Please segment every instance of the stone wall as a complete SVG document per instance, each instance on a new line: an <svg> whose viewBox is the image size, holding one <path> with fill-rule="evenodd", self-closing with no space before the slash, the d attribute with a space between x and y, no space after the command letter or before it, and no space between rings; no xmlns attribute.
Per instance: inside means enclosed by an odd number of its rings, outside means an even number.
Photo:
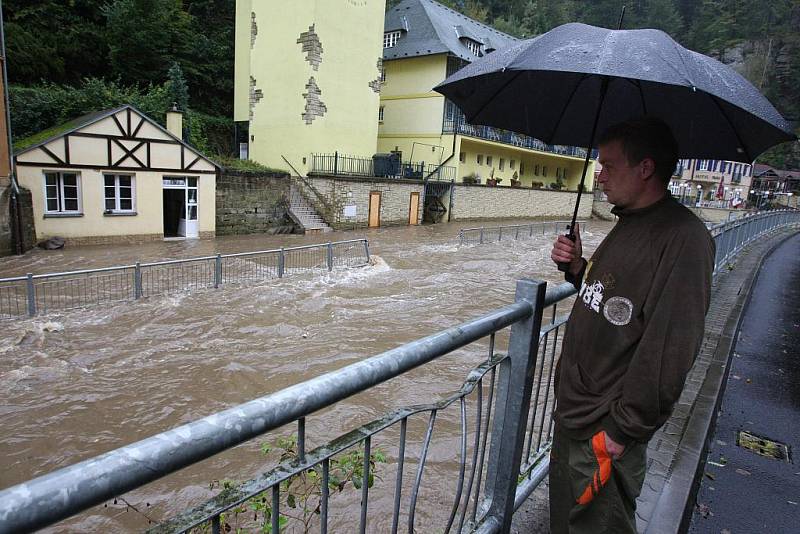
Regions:
<svg viewBox="0 0 800 534"><path fill-rule="evenodd" d="M13 238L12 224L16 224L16 215L12 212L11 199L11 186L0 187L0 256L16 254L16 244ZM22 250L27 251L34 247L36 242L31 191L21 188L18 196L18 200L22 221Z"/></svg>
<svg viewBox="0 0 800 534"><path fill-rule="evenodd" d="M224 235L265 233L288 233L294 231L295 227L288 214L289 205L290 179L287 173L249 172L224 170L219 176L216 183L216 235Z"/></svg>
<svg viewBox="0 0 800 534"><path fill-rule="evenodd" d="M456 184L454 193L451 220L481 219L524 218L544 217L549 218L572 218L577 192L539 189L525 189L519 188ZM582 199L578 216L581 220L590 218L592 213L593 195L585 192Z"/></svg>
<svg viewBox="0 0 800 534"><path fill-rule="evenodd" d="M348 177L308 177L308 180L323 197L334 213L333 221L325 221L335 229L344 229L364 227L368 226L370 192L381 192L380 219L380 226L403 225L409 224L409 213L411 193L415 192L419 193L419 203L418 225L422 220L424 201L424 184L416 180ZM346 213L352 213L354 208L355 215L350 216Z"/></svg>

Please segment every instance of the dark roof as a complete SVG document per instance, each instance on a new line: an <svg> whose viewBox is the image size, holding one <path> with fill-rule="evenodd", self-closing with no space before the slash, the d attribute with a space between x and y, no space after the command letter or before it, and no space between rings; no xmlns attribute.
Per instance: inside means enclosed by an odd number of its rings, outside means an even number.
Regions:
<svg viewBox="0 0 800 534"><path fill-rule="evenodd" d="M384 60L448 53L468 61L472 61L477 58L466 46L463 39L469 39L482 43L486 51L504 48L518 41L518 39L490 27L466 16L433 0L403 0L386 14L384 32L401 30L401 36L394 47L384 49Z"/></svg>

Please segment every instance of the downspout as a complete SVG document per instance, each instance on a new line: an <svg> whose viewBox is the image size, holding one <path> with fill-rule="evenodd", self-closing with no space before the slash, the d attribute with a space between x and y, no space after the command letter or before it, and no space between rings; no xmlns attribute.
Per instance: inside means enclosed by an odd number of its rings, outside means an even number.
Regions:
<svg viewBox="0 0 800 534"><path fill-rule="evenodd" d="M11 210L14 215L14 220L12 226L12 238L15 243L15 254L20 255L24 254L22 216L19 204L19 187L16 177L16 170L15 159L13 155L13 149L11 129L10 104L7 70L7 62L4 27L4 17L3 13L2 0L0 0L0 57L2 57L3 68L2 71L4 90L5 108L6 132L9 155L10 181L12 186L11 201Z"/></svg>

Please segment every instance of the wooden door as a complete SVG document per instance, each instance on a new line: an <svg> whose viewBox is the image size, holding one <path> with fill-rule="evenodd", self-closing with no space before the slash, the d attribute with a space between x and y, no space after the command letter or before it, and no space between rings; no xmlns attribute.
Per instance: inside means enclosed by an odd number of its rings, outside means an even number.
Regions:
<svg viewBox="0 0 800 534"><path fill-rule="evenodd" d="M368 223L369 227L380 227L380 216L381 196L381 192L377 191L370 192L369 213Z"/></svg>
<svg viewBox="0 0 800 534"><path fill-rule="evenodd" d="M417 225L419 220L419 214L420 192L412 192L410 195L409 218L409 225Z"/></svg>

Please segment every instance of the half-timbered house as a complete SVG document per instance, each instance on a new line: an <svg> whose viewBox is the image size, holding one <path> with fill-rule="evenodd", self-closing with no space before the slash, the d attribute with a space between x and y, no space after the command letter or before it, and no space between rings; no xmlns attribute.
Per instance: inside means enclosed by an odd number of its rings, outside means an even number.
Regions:
<svg viewBox="0 0 800 534"><path fill-rule="evenodd" d="M19 183L32 192L37 240L59 235L74 244L91 244L137 242L174 238L214 237L215 231L215 193L217 165L181 140L181 115L175 110L168 112L168 130L129 104L118 108L90 114L38 135L38 139L16 153L15 158Z"/></svg>

